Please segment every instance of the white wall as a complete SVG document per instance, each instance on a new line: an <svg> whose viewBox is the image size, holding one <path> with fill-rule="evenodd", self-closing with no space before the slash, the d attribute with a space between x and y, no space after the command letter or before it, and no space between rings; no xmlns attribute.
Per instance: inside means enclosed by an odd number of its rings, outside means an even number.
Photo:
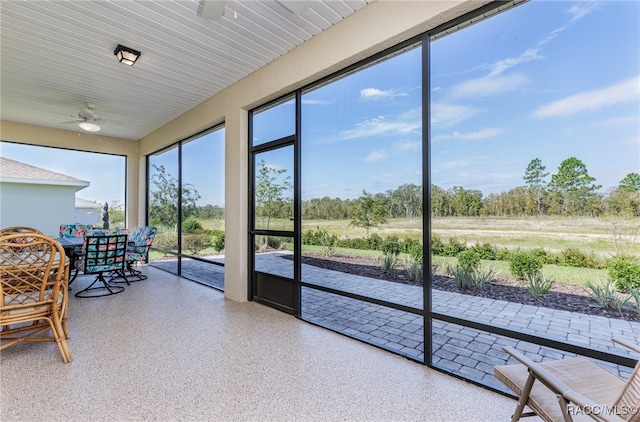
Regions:
<svg viewBox="0 0 640 422"><path fill-rule="evenodd" d="M75 208L74 222L77 224L88 224L96 226L102 227L103 223L102 218L102 210L99 206L95 208Z"/></svg>
<svg viewBox="0 0 640 422"><path fill-rule="evenodd" d="M59 186L2 182L0 186L0 227L19 226L26 226L35 228L50 236L58 236L60 224L70 224L74 222L76 186Z"/></svg>

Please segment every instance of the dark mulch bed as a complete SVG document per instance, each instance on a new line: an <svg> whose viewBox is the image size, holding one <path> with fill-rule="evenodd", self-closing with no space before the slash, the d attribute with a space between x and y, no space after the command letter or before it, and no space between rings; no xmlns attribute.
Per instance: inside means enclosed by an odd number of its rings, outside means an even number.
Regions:
<svg viewBox="0 0 640 422"><path fill-rule="evenodd" d="M556 309L640 322L640 314L630 309L624 310L622 316L619 312L596 307L597 303L589 295L583 287L555 282L550 294L538 302L528 292L526 283L513 277L500 275L490 283L475 291L459 289L453 278L437 273L433 285L435 289L497 299L517 303L540 306ZM369 257L344 255L338 254L327 256L320 254L305 253L302 259L302 263L332 270L400 283L421 286L422 283L409 280L405 271L400 270L393 274L384 273L381 269L379 263L375 258Z"/></svg>

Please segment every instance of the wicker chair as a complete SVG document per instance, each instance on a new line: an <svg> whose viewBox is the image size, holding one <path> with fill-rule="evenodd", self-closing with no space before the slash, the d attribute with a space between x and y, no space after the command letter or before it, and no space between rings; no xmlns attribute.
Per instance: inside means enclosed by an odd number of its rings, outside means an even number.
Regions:
<svg viewBox="0 0 640 422"><path fill-rule="evenodd" d="M21 233L0 236L0 350L24 341L40 342L45 341L55 341L65 364L71 362L72 358L66 340L69 336L66 324L66 316L68 297L68 261L65 256L63 248L53 239L40 233ZM51 336L43 336L47 331L51 331Z"/></svg>
<svg viewBox="0 0 640 422"><path fill-rule="evenodd" d="M135 228L130 236L125 257L126 265L125 273L127 278L123 278L116 274L112 276L110 281L117 283L125 282L128 283L147 279L147 276L143 274L140 270L134 269L135 264L148 262L148 255L157 231L157 227L147 226L141 226Z"/></svg>
<svg viewBox="0 0 640 422"><path fill-rule="evenodd" d="M104 273L114 273L124 277L125 254L127 245L128 232L125 228L115 230L90 230L86 232L82 255L76 262L76 266L85 274L97 274L95 280L88 286L74 295L77 297L98 297L112 295L124 291L124 287L111 285L104 277Z"/></svg>
<svg viewBox="0 0 640 422"><path fill-rule="evenodd" d="M629 379L625 381L592 361L582 357L571 358L541 363L536 363L509 346L502 349L518 360L521 364L494 366L494 375L519 397L518 404L512 418L513 422L528 416L538 416L546 422L583 420L639 422L640 418L640 360L636 365ZM614 338L614 341L640 353L640 347ZM524 413L525 406L529 407L533 412Z"/></svg>
<svg viewBox="0 0 640 422"><path fill-rule="evenodd" d="M25 226L11 226L13 227L8 227L1 229L0 230L0 235L12 234L17 233L37 233L42 234L42 232L34 228L29 227Z"/></svg>

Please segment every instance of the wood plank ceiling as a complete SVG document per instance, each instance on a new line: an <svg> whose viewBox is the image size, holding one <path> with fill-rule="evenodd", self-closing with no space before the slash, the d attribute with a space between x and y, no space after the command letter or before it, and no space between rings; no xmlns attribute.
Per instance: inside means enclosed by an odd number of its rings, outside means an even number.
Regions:
<svg viewBox="0 0 640 422"><path fill-rule="evenodd" d="M0 119L81 132L75 121L87 102L95 104L94 112L104 121L100 134L131 140L138 140L219 92L290 51L375 0L321 0L288 2L284 0L226 0L223 17L209 21L196 14L201 0L124 0L56 1L4 0L0 4L1 43L0 74ZM142 52L141 57L132 67L118 63L113 54L117 43ZM291 12L301 5L303 11Z"/></svg>

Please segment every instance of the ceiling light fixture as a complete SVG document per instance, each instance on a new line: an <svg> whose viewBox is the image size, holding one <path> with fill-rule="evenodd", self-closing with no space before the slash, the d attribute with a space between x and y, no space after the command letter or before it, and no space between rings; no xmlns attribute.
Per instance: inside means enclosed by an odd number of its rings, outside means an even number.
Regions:
<svg viewBox="0 0 640 422"><path fill-rule="evenodd" d="M79 127L84 130L90 132L96 132L100 130L102 128L97 123L88 121L83 121L79 123Z"/></svg>
<svg viewBox="0 0 640 422"><path fill-rule="evenodd" d="M114 55L116 56L120 63L122 63L131 66L137 61L141 54L140 52L121 45L118 45L114 51Z"/></svg>

